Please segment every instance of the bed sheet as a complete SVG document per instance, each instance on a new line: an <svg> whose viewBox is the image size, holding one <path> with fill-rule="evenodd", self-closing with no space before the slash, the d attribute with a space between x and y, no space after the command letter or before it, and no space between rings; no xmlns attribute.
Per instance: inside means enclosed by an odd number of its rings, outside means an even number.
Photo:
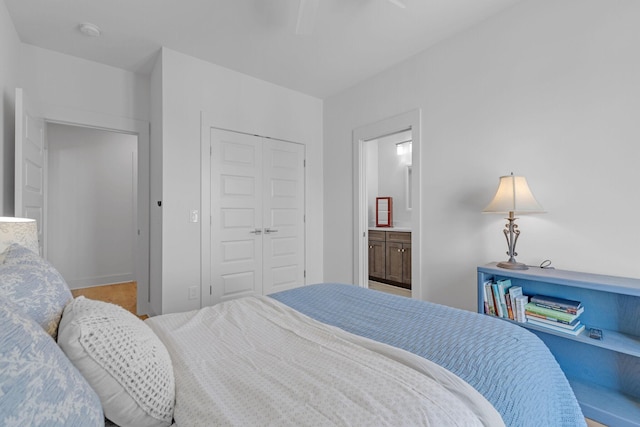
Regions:
<svg viewBox="0 0 640 427"><path fill-rule="evenodd" d="M454 373L474 387L498 410L507 426L521 427L585 426L586 422L573 392L564 374L546 345L534 334L514 324L472 312L343 284L317 284L275 293L271 297L321 322L338 327L346 331L406 350L436 363Z"/></svg>
<svg viewBox="0 0 640 427"><path fill-rule="evenodd" d="M217 425L330 426L338 425L387 426L405 425L418 426L496 427L504 425L498 413L482 395L459 378L440 366L406 351L352 334L312 319L273 299L265 297L245 297L195 311L154 317L146 321L165 344L172 358L176 380L176 403L174 416L177 426L188 427Z"/></svg>

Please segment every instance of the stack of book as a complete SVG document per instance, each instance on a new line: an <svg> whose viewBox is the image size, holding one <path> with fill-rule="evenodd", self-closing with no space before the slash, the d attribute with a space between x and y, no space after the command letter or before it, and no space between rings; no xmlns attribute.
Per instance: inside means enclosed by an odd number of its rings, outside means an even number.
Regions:
<svg viewBox="0 0 640 427"><path fill-rule="evenodd" d="M523 295L522 287L518 286L512 286L510 279L503 279L505 280L487 281L484 285L484 310L486 314L513 320L520 322L526 322L525 311L525 306L528 302L528 296Z"/></svg>
<svg viewBox="0 0 640 427"><path fill-rule="evenodd" d="M573 335L578 335L585 329L585 325L581 323L579 317L584 312L584 308L581 302L572 300L542 295L536 295L531 297L530 302L525 305L525 313L527 322L534 325Z"/></svg>

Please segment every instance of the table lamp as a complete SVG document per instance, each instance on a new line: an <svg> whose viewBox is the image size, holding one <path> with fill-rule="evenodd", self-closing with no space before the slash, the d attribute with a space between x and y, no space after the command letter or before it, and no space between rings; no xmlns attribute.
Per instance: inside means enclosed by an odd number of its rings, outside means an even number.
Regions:
<svg viewBox="0 0 640 427"><path fill-rule="evenodd" d="M40 254L39 248L37 228L36 220L27 218L5 217L0 217L0 253L13 243L18 243L38 254Z"/></svg>
<svg viewBox="0 0 640 427"><path fill-rule="evenodd" d="M500 177L499 186L493 199L483 211L485 213L503 213L508 214L506 227L503 232L507 241L508 249L507 254L509 257L508 261L498 263L497 266L502 268L516 270L524 270L528 268L525 264L516 262L515 258L518 254L515 250L517 240L520 234L516 220L515 214L545 213L543 209L537 201L530 190L525 177L519 176L514 176L512 172L511 175Z"/></svg>

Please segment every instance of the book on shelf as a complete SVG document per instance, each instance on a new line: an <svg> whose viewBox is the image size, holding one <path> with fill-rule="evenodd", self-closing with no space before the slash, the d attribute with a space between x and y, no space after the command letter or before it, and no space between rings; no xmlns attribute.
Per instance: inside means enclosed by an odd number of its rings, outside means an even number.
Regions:
<svg viewBox="0 0 640 427"><path fill-rule="evenodd" d="M577 318L572 322L568 323L560 322L555 319L551 319L541 316L534 314L530 313L526 315L527 320L534 320L541 323L548 324L567 329L574 329L581 324L580 320Z"/></svg>
<svg viewBox="0 0 640 427"><path fill-rule="evenodd" d="M487 296L487 290L485 286L483 285L482 289L483 293L483 297L484 311L485 314L490 314L490 313Z"/></svg>
<svg viewBox="0 0 640 427"><path fill-rule="evenodd" d="M547 329L575 336L579 335L585 329L585 325L581 324L573 329L568 329L549 324L543 323L533 319L528 319L527 323L533 325L538 326L542 329Z"/></svg>
<svg viewBox="0 0 640 427"><path fill-rule="evenodd" d="M511 319L517 321L517 315L516 298L519 296L523 295L522 287L518 286L511 286L508 291L508 298L509 298L513 313Z"/></svg>
<svg viewBox="0 0 640 427"><path fill-rule="evenodd" d="M514 311L510 310L511 303L507 297L507 293L511 285L511 279L506 279L504 280L498 280L498 295L500 298L500 304L502 308L502 316L506 319L513 319L513 312Z"/></svg>
<svg viewBox="0 0 640 427"><path fill-rule="evenodd" d="M525 310L526 305L529 301L529 297L526 295L520 295L515 298L516 306L516 321L523 323L527 322Z"/></svg>
<svg viewBox="0 0 640 427"><path fill-rule="evenodd" d="M485 313L489 315L496 316L496 314L493 296L492 285L492 281L490 280L485 282L483 287L484 291L484 295Z"/></svg>
<svg viewBox="0 0 640 427"><path fill-rule="evenodd" d="M532 302L529 302L525 307L526 314L531 314L535 315L542 316L551 320L555 320L559 322L566 323L570 323L574 321L580 314L572 314L562 311L555 310L539 306Z"/></svg>
<svg viewBox="0 0 640 427"><path fill-rule="evenodd" d="M567 313L579 315L584 311L584 307L580 301L571 300L557 297L553 297L544 295L535 295L531 297L531 302L541 307L559 311L567 312Z"/></svg>
<svg viewBox="0 0 640 427"><path fill-rule="evenodd" d="M500 297L500 292L497 283L493 283L491 284L492 288L492 292L496 314L499 317L505 317L503 313L503 309Z"/></svg>

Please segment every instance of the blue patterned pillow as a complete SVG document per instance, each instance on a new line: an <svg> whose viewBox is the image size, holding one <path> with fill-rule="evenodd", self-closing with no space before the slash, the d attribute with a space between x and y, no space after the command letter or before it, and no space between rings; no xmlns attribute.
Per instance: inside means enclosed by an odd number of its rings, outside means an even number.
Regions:
<svg viewBox="0 0 640 427"><path fill-rule="evenodd" d="M0 264L0 298L5 298L12 302L43 327L48 334L55 338L62 313L66 304L72 300L72 295L65 281L56 269L48 262L28 249L18 244L12 244L5 252L4 264Z"/></svg>
<svg viewBox="0 0 640 427"><path fill-rule="evenodd" d="M104 418L99 398L83 377L66 357L53 339L43 331L41 327L9 301L0 296L0 367L0 426L44 426L48 427L67 426L104 426Z"/></svg>

